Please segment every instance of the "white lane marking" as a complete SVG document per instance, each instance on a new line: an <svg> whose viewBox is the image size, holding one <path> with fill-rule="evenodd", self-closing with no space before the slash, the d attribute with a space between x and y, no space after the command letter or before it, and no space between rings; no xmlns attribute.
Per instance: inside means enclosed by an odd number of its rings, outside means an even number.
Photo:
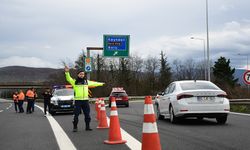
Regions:
<svg viewBox="0 0 250 150"><path fill-rule="evenodd" d="M141 143L137 140L124 130L121 128L121 132L122 136L126 141L127 139L127 141L126 145L132 150L141 150Z"/></svg>
<svg viewBox="0 0 250 150"><path fill-rule="evenodd" d="M120 127L121 133L123 140L126 140L127 141L126 144L131 150L141 150L141 143L136 139L124 130L121 128ZM108 127L110 123L110 121L109 116L108 118L107 116Z"/></svg>
<svg viewBox="0 0 250 150"><path fill-rule="evenodd" d="M0 110L0 112L3 112L3 110Z"/></svg>
<svg viewBox="0 0 250 150"><path fill-rule="evenodd" d="M7 110L12 107L12 104L11 104L6 108Z"/></svg>
<svg viewBox="0 0 250 150"><path fill-rule="evenodd" d="M0 102L10 102L10 100L2 99L0 99Z"/></svg>
<svg viewBox="0 0 250 150"><path fill-rule="evenodd" d="M58 123L51 115L48 115L46 116L51 126L57 141L58 145L60 149L61 150L76 150L75 146L74 145L67 135L62 128ZM44 112L42 107L41 107L37 105L34 105L37 107L43 111L41 112Z"/></svg>
<svg viewBox="0 0 250 150"><path fill-rule="evenodd" d="M240 113L230 112L230 114L240 115L245 116L250 116L250 114Z"/></svg>

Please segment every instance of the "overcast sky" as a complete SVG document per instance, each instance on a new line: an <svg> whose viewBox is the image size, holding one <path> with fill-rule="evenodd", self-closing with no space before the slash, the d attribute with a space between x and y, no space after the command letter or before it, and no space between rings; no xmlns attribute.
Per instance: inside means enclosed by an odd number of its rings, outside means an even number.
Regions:
<svg viewBox="0 0 250 150"><path fill-rule="evenodd" d="M119 34L130 35L130 54L144 57L153 56L159 56L161 49L167 54L170 63L175 59L182 60L192 58L196 60L202 60L204 51L202 40L191 40L190 37L194 37L206 39L205 4L205 0L0 0L0 67L16 65L35 67L47 67L56 68L61 67L60 60L75 61L83 49L87 47L94 46L103 47L103 34ZM213 61L223 56L231 60L231 66L238 68L242 68L246 67L247 57L237 54L250 54L250 0L209 0L209 18L210 56Z"/></svg>

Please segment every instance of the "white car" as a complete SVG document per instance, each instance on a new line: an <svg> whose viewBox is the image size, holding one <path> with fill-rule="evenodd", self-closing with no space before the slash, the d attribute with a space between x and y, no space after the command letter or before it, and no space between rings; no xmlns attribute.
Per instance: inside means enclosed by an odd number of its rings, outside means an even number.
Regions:
<svg viewBox="0 0 250 150"><path fill-rule="evenodd" d="M171 83L157 100L155 103L156 107L157 115L158 119L169 118L171 123L176 123L180 118L195 117L201 120L205 117L210 118L216 118L218 124L225 124L227 120L227 117L230 111L229 101L226 97L226 93L210 81L196 80L187 80L185 81L176 81Z"/></svg>
<svg viewBox="0 0 250 150"><path fill-rule="evenodd" d="M74 90L70 88L63 88L61 89L56 89L53 91L50 106L50 113L53 115L57 113L55 112L69 112L69 111L73 112L74 108L74 100L73 102L74 96Z"/></svg>

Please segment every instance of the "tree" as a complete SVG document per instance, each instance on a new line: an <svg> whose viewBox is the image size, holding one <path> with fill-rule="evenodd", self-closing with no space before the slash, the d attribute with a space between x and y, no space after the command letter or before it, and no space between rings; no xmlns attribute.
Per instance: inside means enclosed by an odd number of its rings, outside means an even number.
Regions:
<svg viewBox="0 0 250 150"><path fill-rule="evenodd" d="M171 77L172 73L171 72L171 68L168 63L166 55L162 52L164 51L161 51L160 56L161 56L160 61L160 70L159 85L159 90L164 90L166 87L171 81Z"/></svg>
<svg viewBox="0 0 250 150"><path fill-rule="evenodd" d="M141 87L142 87L142 75L143 63L143 59L140 57L136 55L134 55L130 57L131 59L131 64L130 66L132 79L131 77L131 83L134 83L130 85L130 89L132 89L132 94L135 95L142 94L142 90L143 91Z"/></svg>
<svg viewBox="0 0 250 150"><path fill-rule="evenodd" d="M103 70L105 63L104 64L104 59L99 56L101 55L97 54L96 61L96 71L97 75L96 73L97 77L96 78L98 82L101 78L101 71Z"/></svg>
<svg viewBox="0 0 250 150"><path fill-rule="evenodd" d="M130 59L128 58L121 58L119 59L120 61L119 67L118 78L118 82L121 86L125 86L125 88L128 88L130 84L130 78L131 70L129 69Z"/></svg>
<svg viewBox="0 0 250 150"><path fill-rule="evenodd" d="M156 80L157 82L156 72L159 66L159 62L157 58L155 57L149 57L149 58L145 60L146 77L144 81L145 87L144 85L145 91L145 93L152 94L156 94L154 93L158 90L156 90Z"/></svg>
<svg viewBox="0 0 250 150"><path fill-rule="evenodd" d="M204 79L204 71L202 62L196 62L192 59L188 59L183 62L177 59L176 58L173 62L173 79L176 80L191 80Z"/></svg>
<svg viewBox="0 0 250 150"><path fill-rule="evenodd" d="M76 69L83 68L84 68L84 59L86 56L83 51L82 55L81 53L78 58L75 62L75 67Z"/></svg>
<svg viewBox="0 0 250 150"><path fill-rule="evenodd" d="M229 87L234 88L238 80L239 79L234 79L234 77L233 75L235 71L235 68L232 69L230 66L230 59L227 60L225 57L220 57L215 63L214 67L212 68L213 70L214 79L215 83L219 85L221 87L225 89L226 88L228 88L225 86L231 86Z"/></svg>

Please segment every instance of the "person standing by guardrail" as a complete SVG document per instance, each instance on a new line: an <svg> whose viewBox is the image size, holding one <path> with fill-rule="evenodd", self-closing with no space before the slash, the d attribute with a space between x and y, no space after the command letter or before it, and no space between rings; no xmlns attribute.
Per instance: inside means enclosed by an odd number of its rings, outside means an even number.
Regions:
<svg viewBox="0 0 250 150"><path fill-rule="evenodd" d="M93 86L95 87L104 85L104 83L91 81L87 80L85 73L83 70L78 70L77 73L77 77L76 79L72 79L69 72L69 69L66 65L64 69L65 71L66 79L72 86L74 90L74 96L75 104L74 109L73 128L73 132L77 132L78 117L82 109L83 112L85 117L85 130L87 131L91 131L90 124L91 119L90 114L90 110L88 92L88 86Z"/></svg>
<svg viewBox="0 0 250 150"><path fill-rule="evenodd" d="M18 92L16 92L18 91L14 92L13 96L14 106L16 113L19 111L17 110L18 104Z"/></svg>
<svg viewBox="0 0 250 150"><path fill-rule="evenodd" d="M18 101L19 113L23 113L24 111L23 107L23 103L25 98L25 96L22 90L20 90L18 96Z"/></svg>
<svg viewBox="0 0 250 150"><path fill-rule="evenodd" d="M31 110L33 103L35 94L34 93L34 88L29 89L26 93L27 101L27 107L26 111L27 115L28 113L32 113L32 110Z"/></svg>

